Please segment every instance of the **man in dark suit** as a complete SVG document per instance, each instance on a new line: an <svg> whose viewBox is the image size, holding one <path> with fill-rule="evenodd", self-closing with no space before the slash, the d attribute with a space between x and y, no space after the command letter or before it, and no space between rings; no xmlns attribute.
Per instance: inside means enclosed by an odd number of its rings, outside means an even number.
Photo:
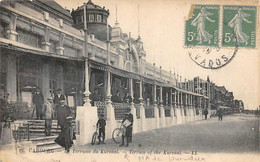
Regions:
<svg viewBox="0 0 260 162"><path fill-rule="evenodd" d="M205 120L207 120L208 111L207 108L204 110Z"/></svg>
<svg viewBox="0 0 260 162"><path fill-rule="evenodd" d="M132 98L127 91L126 95L123 100L124 103L131 103L132 102Z"/></svg>
<svg viewBox="0 0 260 162"><path fill-rule="evenodd" d="M36 91L34 95L33 96L33 102L36 108L36 112L37 120L43 120L43 113L42 111L44 102L44 98L42 94L43 93L41 93L39 88L36 88Z"/></svg>
<svg viewBox="0 0 260 162"><path fill-rule="evenodd" d="M69 106L66 105L66 101L65 100L61 100L60 103L61 105L58 107L57 112L58 125L61 127L61 132L60 134L55 140L56 143L63 147L65 147L65 150L68 154L71 147L73 143L72 138L72 129L71 124L69 119L71 119L71 111L69 107Z"/></svg>
<svg viewBox="0 0 260 162"><path fill-rule="evenodd" d="M129 110L128 117L128 118L131 123L130 127L129 128L129 143L132 143L132 138L133 124L134 120L133 119L133 115L131 114L131 110Z"/></svg>
<svg viewBox="0 0 260 162"><path fill-rule="evenodd" d="M100 95L98 91L98 89L95 89L93 94L90 95L91 103L92 106L94 106L94 102L97 101L101 101L101 99Z"/></svg>
<svg viewBox="0 0 260 162"><path fill-rule="evenodd" d="M111 101L117 103L122 103L122 99L121 99L119 91L117 89L115 96L114 94L111 98Z"/></svg>
<svg viewBox="0 0 260 162"><path fill-rule="evenodd" d="M59 90L58 88L57 93L54 97L54 100L53 101L55 106L54 113L54 117L56 120L57 116L57 111L58 107L62 104L60 103L62 100L66 100L65 95L62 94L61 92L62 92L60 88Z"/></svg>
<svg viewBox="0 0 260 162"><path fill-rule="evenodd" d="M118 146L123 146L127 147L130 145L128 144L132 142L132 136L133 120L133 116L130 112L125 114L125 118L122 121L122 123L125 128L125 133L122 134L122 143ZM125 143L124 139L126 138L126 145L125 145L124 141Z"/></svg>

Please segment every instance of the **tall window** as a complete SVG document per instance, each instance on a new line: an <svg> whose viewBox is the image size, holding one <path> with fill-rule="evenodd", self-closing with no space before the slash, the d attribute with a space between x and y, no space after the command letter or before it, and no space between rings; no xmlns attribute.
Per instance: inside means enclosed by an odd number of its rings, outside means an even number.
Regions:
<svg viewBox="0 0 260 162"><path fill-rule="evenodd" d="M81 83L83 83L82 77L79 75L81 75L80 68L76 66L78 65L72 64L68 64L71 66L64 66L63 72L64 80L64 88L65 94L67 98L68 106L73 107L79 105L80 93L80 91L83 91L83 89L81 89ZM68 65L67 63L66 65Z"/></svg>
<svg viewBox="0 0 260 162"><path fill-rule="evenodd" d="M17 29L18 35L18 42L34 47L41 48L41 38L40 36L35 34L31 32L26 31L22 29Z"/></svg>
<svg viewBox="0 0 260 162"><path fill-rule="evenodd" d="M89 22L93 22L94 20L94 14L89 14Z"/></svg>
<svg viewBox="0 0 260 162"><path fill-rule="evenodd" d="M99 14L97 14L97 22L102 22L102 16Z"/></svg>
<svg viewBox="0 0 260 162"><path fill-rule="evenodd" d="M7 60L6 62L7 55L1 54L0 53L0 57L1 61L0 59L1 62L0 67L1 65L0 72L0 92L6 92L6 87L7 79L6 81L7 73Z"/></svg>
<svg viewBox="0 0 260 162"><path fill-rule="evenodd" d="M40 66L41 67L39 60L33 58L22 56L24 57L19 57L18 64L18 92L20 101L27 102L30 107L32 100L32 95L36 87L41 87L42 83L41 72Z"/></svg>

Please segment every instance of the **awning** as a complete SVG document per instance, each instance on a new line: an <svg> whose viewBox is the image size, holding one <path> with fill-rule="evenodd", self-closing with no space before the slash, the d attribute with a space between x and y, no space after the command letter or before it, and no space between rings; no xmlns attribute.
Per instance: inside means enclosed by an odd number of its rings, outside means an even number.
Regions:
<svg viewBox="0 0 260 162"><path fill-rule="evenodd" d="M40 49L26 45L25 45L21 43L12 41L7 39L1 38L0 39L0 48L1 52L5 52L6 51L11 53L12 54L18 54L16 55L23 54L34 54L36 55L49 57L65 59L69 60L84 61L84 58L72 57L61 55L59 55Z"/></svg>
<svg viewBox="0 0 260 162"><path fill-rule="evenodd" d="M138 74L131 72L115 68L116 67L109 66L109 71L114 74L122 77L136 79L136 80L140 80L140 76Z"/></svg>
<svg viewBox="0 0 260 162"><path fill-rule="evenodd" d="M232 107L224 106L218 106L218 108L225 109L230 109Z"/></svg>
<svg viewBox="0 0 260 162"><path fill-rule="evenodd" d="M145 83L152 84L152 85L156 84L156 81L150 78L144 77L143 78L143 82Z"/></svg>
<svg viewBox="0 0 260 162"><path fill-rule="evenodd" d="M103 71L108 71L108 69L109 69L107 65L100 63L94 61L89 59L89 67Z"/></svg>

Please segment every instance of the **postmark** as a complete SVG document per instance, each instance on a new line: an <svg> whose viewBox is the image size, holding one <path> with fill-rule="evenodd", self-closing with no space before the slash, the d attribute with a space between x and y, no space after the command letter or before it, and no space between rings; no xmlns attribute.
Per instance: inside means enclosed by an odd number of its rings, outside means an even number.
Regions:
<svg viewBox="0 0 260 162"><path fill-rule="evenodd" d="M198 65L206 69L218 69L230 63L235 56L238 50L237 46L233 48L235 49L230 49L212 48L197 49L195 48L193 49L188 51L188 53L191 59Z"/></svg>
<svg viewBox="0 0 260 162"><path fill-rule="evenodd" d="M193 46L204 46L217 47L219 42L219 25L218 27L219 21L219 6L217 5L193 5L191 8L188 20L186 20L185 35L185 45L190 47Z"/></svg>
<svg viewBox="0 0 260 162"><path fill-rule="evenodd" d="M223 23L222 42L222 46L225 47L234 47L235 43L235 37L237 38L237 42L239 47L251 48L255 48L256 46L256 17L257 10L256 6L223 6Z"/></svg>

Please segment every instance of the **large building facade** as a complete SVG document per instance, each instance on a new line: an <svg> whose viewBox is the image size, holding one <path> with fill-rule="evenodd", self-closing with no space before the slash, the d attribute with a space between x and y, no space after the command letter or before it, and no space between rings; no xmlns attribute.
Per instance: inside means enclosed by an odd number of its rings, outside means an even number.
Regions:
<svg viewBox="0 0 260 162"><path fill-rule="evenodd" d="M109 15L109 10L96 5L90 1L84 5L79 7L71 13L52 0L48 1L41 0L23 1L15 1L7 0L1 2L0 46L1 50L0 54L1 80L1 92L8 93L10 101L17 102L27 102L29 106L32 106L32 96L36 88L40 88L45 100L49 97L55 95L58 89L62 89L62 93L66 96L68 106L75 107L84 105L84 97L89 94L83 93L88 89L92 94L96 89L100 98L98 108L104 107L105 103L118 91L122 100L129 94L133 100L130 104L143 108L144 106L147 117L154 115L154 107L159 108L160 114L171 115L176 115L175 110L180 108L185 116L188 109L196 109L197 114L202 112L202 109L211 109L211 105L215 105L218 88L213 89L209 80L204 80L198 77L191 80L187 80L181 77L181 75L166 71L159 67L146 61L146 53L140 36L136 39L131 37L131 33L127 34L122 32L118 22L113 26L107 25L107 19ZM84 31L84 7L86 6L87 31ZM140 109L135 115L140 116ZM86 78L86 64L88 72ZM86 32L88 35L84 38Z"/></svg>

